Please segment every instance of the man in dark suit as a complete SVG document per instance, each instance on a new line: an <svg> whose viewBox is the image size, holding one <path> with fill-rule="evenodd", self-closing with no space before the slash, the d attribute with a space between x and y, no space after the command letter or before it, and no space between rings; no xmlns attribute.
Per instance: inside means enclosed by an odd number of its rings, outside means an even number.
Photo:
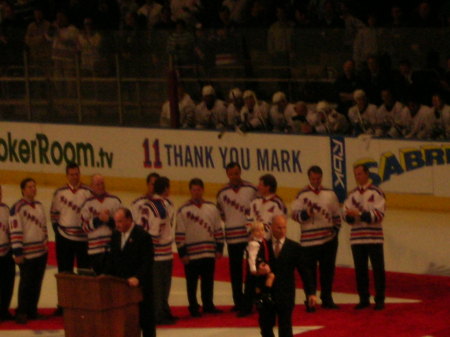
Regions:
<svg viewBox="0 0 450 337"><path fill-rule="evenodd" d="M131 287L142 287L143 300L140 304L140 323L143 334L143 337L155 337L156 333L152 301L152 268L154 251L151 236L143 228L138 226L133 223L131 211L126 208L119 208L114 215L116 230L112 235L111 250L105 270L106 273L126 279Z"/></svg>
<svg viewBox="0 0 450 337"><path fill-rule="evenodd" d="M293 337L292 324L292 314L295 304L295 278L294 273L300 262L300 245L296 242L291 240L286 237L287 227L287 218L281 214L273 218L272 223L272 239L269 243L270 253L270 260L269 262L270 268L275 275L275 280L272 289L273 301L273 305L264 305L259 308L259 324L262 337L274 337L273 328L278 317L279 337ZM258 272L264 275L268 270L261 266Z"/></svg>

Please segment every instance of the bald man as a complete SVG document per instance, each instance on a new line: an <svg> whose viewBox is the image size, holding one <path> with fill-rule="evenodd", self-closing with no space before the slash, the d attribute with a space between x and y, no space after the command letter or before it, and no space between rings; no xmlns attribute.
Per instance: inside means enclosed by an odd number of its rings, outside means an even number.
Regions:
<svg viewBox="0 0 450 337"><path fill-rule="evenodd" d="M88 253L92 267L97 274L101 272L103 267L105 256L109 251L112 232L114 225L113 214L121 205L121 200L117 197L106 192L106 187L104 178L101 174L96 174L91 177L91 188L93 196L87 199L81 207L82 229L87 234L88 240Z"/></svg>
<svg viewBox="0 0 450 337"><path fill-rule="evenodd" d="M275 275L275 280L272 288L274 305L263 306L258 309L259 313L259 323L262 337L274 337L273 328L278 319L279 337L293 337L292 324L292 314L295 303L295 270L299 267L300 257L300 245L296 242L291 240L286 237L287 227L287 218L283 215L278 215L273 218L271 227L272 233L272 239L269 243L270 253L270 258L269 262L270 268ZM261 267L258 272L263 275L269 271Z"/></svg>
<svg viewBox="0 0 450 337"><path fill-rule="evenodd" d="M143 337L155 337L156 333L153 309L152 271L154 250L151 235L140 226L134 224L131 212L128 208L120 207L114 214L114 221L116 230L113 233L111 241L111 251L107 258L105 273L126 279L130 287L141 287L143 296L143 300L140 304L140 323L143 334Z"/></svg>

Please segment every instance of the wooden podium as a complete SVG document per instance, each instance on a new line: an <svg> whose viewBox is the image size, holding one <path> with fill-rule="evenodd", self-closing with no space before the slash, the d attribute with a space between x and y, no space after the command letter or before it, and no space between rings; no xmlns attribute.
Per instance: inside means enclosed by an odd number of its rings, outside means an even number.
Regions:
<svg viewBox="0 0 450 337"><path fill-rule="evenodd" d="M58 303L63 309L64 315L65 337L140 337L139 312L139 303L142 299L142 294L140 288L133 288L128 285L126 280L115 277L103 275L95 277L91 276L80 276L72 274L60 273L56 275L57 281Z"/></svg>

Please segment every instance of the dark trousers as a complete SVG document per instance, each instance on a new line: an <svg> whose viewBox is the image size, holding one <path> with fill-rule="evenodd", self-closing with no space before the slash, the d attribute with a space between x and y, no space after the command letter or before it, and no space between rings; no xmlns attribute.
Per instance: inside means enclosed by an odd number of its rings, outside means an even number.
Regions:
<svg viewBox="0 0 450 337"><path fill-rule="evenodd" d="M332 240L324 244L315 246L306 247L302 247L304 267L308 269L311 276L311 282L310 286L305 285L304 289L307 296L310 295L315 294L317 289L317 268L319 266L321 291L321 296L322 303L333 303L332 292L332 286L334 278L335 266L338 243L337 237Z"/></svg>
<svg viewBox="0 0 450 337"><path fill-rule="evenodd" d="M235 306L239 307L242 305L243 297L242 285L243 283L243 256L247 243L239 243L235 244L228 244L229 265L229 269L231 281L233 301Z"/></svg>
<svg viewBox="0 0 450 337"><path fill-rule="evenodd" d="M215 260L214 258L202 258L200 259L190 260L188 264L184 266L185 271L189 306L189 311L198 311L199 307L197 299L197 286L199 278L201 279L201 298L204 310L209 310L214 308L213 298L214 282Z"/></svg>
<svg viewBox="0 0 450 337"><path fill-rule="evenodd" d="M246 312L249 313L252 311L256 293L257 276L251 274L249 268L247 268L247 272L245 281L245 285L244 292L240 308L242 312Z"/></svg>
<svg viewBox="0 0 450 337"><path fill-rule="evenodd" d="M142 286L143 300L140 304L140 324L142 331L144 337L155 337L156 335L155 315L154 312L153 303L152 284L148 285L143 287Z"/></svg>
<svg viewBox="0 0 450 337"><path fill-rule="evenodd" d="M17 314L24 314L31 318L37 315L37 307L40 295L42 283L46 267L47 259L47 253L42 256L31 259L25 259L23 263L19 265L20 273L20 278L18 296L18 303Z"/></svg>
<svg viewBox="0 0 450 337"><path fill-rule="evenodd" d="M259 315L258 319L262 337L274 337L273 328L275 325L278 318L278 337L293 337L292 324L292 316L293 306L281 303L277 303L274 305L270 305L264 306L258 309Z"/></svg>
<svg viewBox="0 0 450 337"><path fill-rule="evenodd" d="M0 257L0 319L8 314L9 309L14 287L15 279L15 264L11 252L10 252L4 256Z"/></svg>
<svg viewBox="0 0 450 337"><path fill-rule="evenodd" d="M76 241L70 240L62 236L56 228L55 230L55 235L56 253L58 268L58 272L73 272L74 264L76 259L78 268L90 268L89 257L87 253L88 246L87 241Z"/></svg>
<svg viewBox="0 0 450 337"><path fill-rule="evenodd" d="M355 244L351 246L355 268L356 281L357 285L357 290L360 298L360 302L369 302L370 295L369 290L369 274L368 265L369 259L372 266L375 288L375 302L379 303L383 303L385 298L385 278L384 261L383 244Z"/></svg>
<svg viewBox="0 0 450 337"><path fill-rule="evenodd" d="M172 260L168 260L164 261L154 261L153 266L153 293L154 311L156 323L172 316L170 308L168 302L171 287L172 267Z"/></svg>

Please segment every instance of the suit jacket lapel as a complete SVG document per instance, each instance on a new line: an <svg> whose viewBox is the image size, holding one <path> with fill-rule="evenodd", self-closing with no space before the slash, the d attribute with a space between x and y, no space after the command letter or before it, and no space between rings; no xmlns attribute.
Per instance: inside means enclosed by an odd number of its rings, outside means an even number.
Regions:
<svg viewBox="0 0 450 337"><path fill-rule="evenodd" d="M122 250L122 252L124 252L128 250L129 248L133 246L133 243L135 239L136 227L136 225L134 226L129 236L128 237L127 241L126 241ZM119 237L120 242L118 243L121 244L121 237Z"/></svg>
<svg viewBox="0 0 450 337"><path fill-rule="evenodd" d="M284 242L279 253L279 254L278 258L282 257L285 253L288 248L287 245L288 245L288 241L287 236L284 240Z"/></svg>

